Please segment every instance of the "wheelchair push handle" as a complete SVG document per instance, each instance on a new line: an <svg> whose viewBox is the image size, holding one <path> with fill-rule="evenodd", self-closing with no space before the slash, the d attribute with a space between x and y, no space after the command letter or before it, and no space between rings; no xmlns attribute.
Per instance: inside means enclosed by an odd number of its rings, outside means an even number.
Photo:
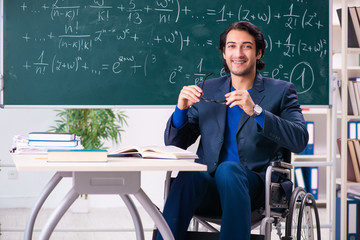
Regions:
<svg viewBox="0 0 360 240"><path fill-rule="evenodd" d="M270 163L270 166L279 168L292 169L293 169L293 166L289 163L288 163L281 161L274 161Z"/></svg>

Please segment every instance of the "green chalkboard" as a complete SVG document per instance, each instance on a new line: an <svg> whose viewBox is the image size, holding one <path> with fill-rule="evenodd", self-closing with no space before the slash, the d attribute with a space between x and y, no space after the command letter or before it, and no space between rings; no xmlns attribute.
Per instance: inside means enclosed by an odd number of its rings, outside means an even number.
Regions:
<svg viewBox="0 0 360 240"><path fill-rule="evenodd" d="M3 105L175 105L181 86L198 83L208 72L214 72L214 78L225 74L222 68L220 52L217 50L219 35L230 23L237 21L251 21L263 31L267 46L264 59L266 66L261 73L266 76L293 82L297 88L300 104L305 105L329 105L329 1L318 1L298 0L294 1L274 0L235 1L185 0L95 0L91 1L79 0L4 0L3 47L4 80Z"/></svg>

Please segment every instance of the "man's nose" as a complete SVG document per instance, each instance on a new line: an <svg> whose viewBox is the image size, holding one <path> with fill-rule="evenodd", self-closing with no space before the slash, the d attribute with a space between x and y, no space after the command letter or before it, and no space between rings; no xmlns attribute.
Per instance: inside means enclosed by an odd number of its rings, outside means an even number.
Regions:
<svg viewBox="0 0 360 240"><path fill-rule="evenodd" d="M237 55L240 56L244 56L244 49L240 46L241 47L237 47L236 52Z"/></svg>

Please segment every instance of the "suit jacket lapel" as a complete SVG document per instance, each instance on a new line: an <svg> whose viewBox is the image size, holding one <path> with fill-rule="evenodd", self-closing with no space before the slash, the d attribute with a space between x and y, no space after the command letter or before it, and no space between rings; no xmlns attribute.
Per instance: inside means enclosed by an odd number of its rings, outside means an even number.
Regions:
<svg viewBox="0 0 360 240"><path fill-rule="evenodd" d="M250 92L250 95L252 99L255 104L260 104L263 99L265 95L263 92L264 90L264 83L261 74L257 73L257 74L254 81L253 86ZM245 122L251 117L244 112L243 113L240 119L237 131L237 133L239 132L245 123Z"/></svg>

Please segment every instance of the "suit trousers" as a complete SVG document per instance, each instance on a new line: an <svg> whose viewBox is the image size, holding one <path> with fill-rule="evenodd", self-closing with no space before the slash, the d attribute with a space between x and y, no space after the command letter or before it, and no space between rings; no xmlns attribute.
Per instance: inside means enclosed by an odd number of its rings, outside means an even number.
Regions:
<svg viewBox="0 0 360 240"><path fill-rule="evenodd" d="M250 239L251 225L251 210L258 208L264 205L265 197L265 189L264 182L258 174L249 170L238 162L228 161L230 162L222 162L217 168L215 174L210 175L208 172L180 172L171 185L170 191L164 207L163 215L171 230L176 240L184 240L190 222L194 214L211 217L221 217L222 221L220 233L220 240L243 240ZM163 239L159 232L157 240Z"/></svg>

